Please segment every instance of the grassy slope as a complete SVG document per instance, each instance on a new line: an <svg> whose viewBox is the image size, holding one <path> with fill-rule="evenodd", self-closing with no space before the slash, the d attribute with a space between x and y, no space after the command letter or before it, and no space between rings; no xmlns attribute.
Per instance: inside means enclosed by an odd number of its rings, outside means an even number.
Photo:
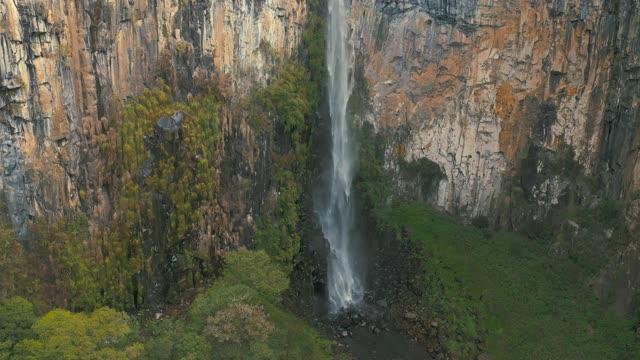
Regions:
<svg viewBox="0 0 640 360"><path fill-rule="evenodd" d="M456 224L451 218L422 206L405 204L379 210L378 215L382 221L397 228L408 226L412 238L422 245L425 271L424 285L426 289L423 301L422 316L446 317L453 329L454 339L448 344L450 349L457 349L459 358L468 358L473 351L465 345L479 336L485 337L491 359L640 359L639 341L635 339L630 322L614 315L602 307L590 290L584 286L584 277L579 268L569 260L548 257L540 246L529 240L513 234L491 232ZM478 323L483 329L476 329Z"/></svg>

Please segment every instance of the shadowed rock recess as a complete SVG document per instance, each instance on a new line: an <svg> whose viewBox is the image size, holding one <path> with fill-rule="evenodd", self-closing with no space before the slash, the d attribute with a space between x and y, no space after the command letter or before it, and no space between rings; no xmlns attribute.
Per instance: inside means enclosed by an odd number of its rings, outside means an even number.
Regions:
<svg viewBox="0 0 640 360"><path fill-rule="evenodd" d="M629 320L628 330L640 333L640 13L640 0L345 0L345 44L339 94L329 94L327 67L328 17L325 0L0 0L0 204L9 217L0 219L0 267L0 297L27 296L41 314L55 307L88 312L103 306L156 318L177 315L167 338L181 332L185 313L197 320L188 330L198 339L177 344L174 350L215 344L232 352L222 325L234 311L256 319L256 328L234 327L262 340L245 342L256 358L281 358L298 336L312 342L327 334L337 343L318 340L311 355L300 345L298 356L369 356L378 332L388 327L387 343L421 345L434 359L492 355L477 311L461 305L474 331L461 330L435 310L423 319L420 310L437 282L428 276L448 275L458 255L432 237L456 234L457 225L476 243L457 244L455 249L470 249L495 235L494 247L512 243L495 234L517 233L552 263L577 265L575 284L585 287L599 306ZM378 324L346 314L347 326L334 328L311 303L327 295L327 242L320 227L329 235L339 221L369 229L342 228L340 237L361 239L358 249L348 247L348 268L369 268L369 273L355 276L335 311L359 303L381 320ZM332 105L338 101L345 152L332 154L344 161L345 199L318 191L330 154L327 137ZM278 267L278 294L266 298L252 276L228 272L241 266L257 272ZM326 205L325 224L318 224L317 207L331 200L344 210L338 216ZM427 208L452 216L435 230L414 225L439 218ZM442 300L485 301L442 290ZM448 285L465 287L463 275L453 274ZM291 309L320 328L313 329L289 313ZM142 344L128 344L129 356L142 353ZM590 322L576 333L600 334ZM162 331L143 325L142 338ZM229 308L219 299L226 296L239 302ZM405 224L402 211L416 215ZM44 341L44 332L28 335ZM310 205L317 192L321 202ZM513 245L516 256L527 257ZM24 306L19 300L5 306Z"/></svg>

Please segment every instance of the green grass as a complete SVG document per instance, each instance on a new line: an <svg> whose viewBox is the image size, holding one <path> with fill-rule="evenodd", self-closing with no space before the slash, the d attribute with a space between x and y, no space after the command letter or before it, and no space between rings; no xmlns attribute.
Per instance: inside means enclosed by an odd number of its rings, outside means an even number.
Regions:
<svg viewBox="0 0 640 360"><path fill-rule="evenodd" d="M481 337L485 339L489 355L494 359L640 359L640 339L636 338L630 320L621 318L607 310L587 287L582 268L569 260L549 257L541 245L518 235L507 233L497 233L457 224L451 218L420 205L397 204L377 211L378 218L385 224L399 229L408 226L412 239L421 246L425 273L422 281L426 292L421 301L420 315L429 318L446 319L450 324L448 349L458 358L471 358L479 351L472 342Z"/></svg>

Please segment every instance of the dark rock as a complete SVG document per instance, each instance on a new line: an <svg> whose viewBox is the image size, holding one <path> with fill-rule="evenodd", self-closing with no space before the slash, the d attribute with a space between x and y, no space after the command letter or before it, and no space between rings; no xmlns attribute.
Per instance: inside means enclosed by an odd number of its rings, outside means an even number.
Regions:
<svg viewBox="0 0 640 360"><path fill-rule="evenodd" d="M178 110L178 111L174 113L173 117L172 117L175 122L177 125L181 125L183 122L186 116L184 112L180 110Z"/></svg>
<svg viewBox="0 0 640 360"><path fill-rule="evenodd" d="M140 174L143 179L145 179L151 175L153 171L153 161L149 159L146 159L143 163L140 169Z"/></svg>
<svg viewBox="0 0 640 360"><path fill-rule="evenodd" d="M185 116L184 112L178 111L172 116L164 115L159 119L155 125L156 131L160 133L164 132L165 133L172 133L170 134L177 133L181 129L181 125L184 120Z"/></svg>
<svg viewBox="0 0 640 360"><path fill-rule="evenodd" d="M374 325L371 325L370 330L373 333L377 335L381 333L383 331L380 328Z"/></svg>
<svg viewBox="0 0 640 360"><path fill-rule="evenodd" d="M157 122L155 125L156 131L161 132L166 132L170 133L177 132L179 129L172 118L172 117L165 115L163 115Z"/></svg>

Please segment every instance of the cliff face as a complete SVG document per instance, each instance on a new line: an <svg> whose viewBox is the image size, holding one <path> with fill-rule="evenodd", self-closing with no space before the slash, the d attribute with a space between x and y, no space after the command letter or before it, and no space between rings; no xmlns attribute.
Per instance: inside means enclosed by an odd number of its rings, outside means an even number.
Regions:
<svg viewBox="0 0 640 360"><path fill-rule="evenodd" d="M640 125L640 0L505 0L352 0L351 24L358 78L362 75L370 97L366 118L380 129L397 134L389 158L427 159L437 164L445 175L432 194L423 194L441 208L467 218L483 216L503 228L516 229L531 218L541 221L554 209L576 205L588 207L607 197L626 199L625 218L630 232L640 227ZM0 0L0 184L14 225L23 232L27 223L42 214L54 221L70 210L82 208L90 214L94 224L107 225L115 212L111 164L101 151L102 144L116 143L111 125L122 104L154 84L155 77L165 78L182 99L204 79L224 78L233 96L246 93L252 84L268 82L273 66L298 46L307 14L305 1L279 0L206 0L202 1L136 0ZM251 128L228 108L222 112L220 196L202 228L202 246L223 247L242 243L250 234L253 210L276 192L269 183L268 141L255 136ZM620 294L618 308L628 310L640 285L637 242L632 242L596 284L604 295L613 288ZM609 229L603 229L602 243L611 237ZM581 235L579 225L573 236Z"/></svg>
<svg viewBox="0 0 640 360"><path fill-rule="evenodd" d="M586 174L605 172L609 190L616 195L636 189L639 185L637 138L638 109L640 105L640 12L638 0L607 2L586 0L550 1L508 1L354 0L352 14L353 37L358 55L363 58L365 73L372 99L371 120L383 127L407 127L411 134L401 155L409 159L426 157L440 165L447 177L440 184L435 202L442 208L468 217L493 214L504 205L504 195L511 191L507 179L519 175L522 160L530 157L530 147L535 146L536 151L557 153L569 146L574 152L570 155L583 166ZM539 216L563 194L567 185L557 179L539 177L528 189L532 200L541 204Z"/></svg>
<svg viewBox="0 0 640 360"><path fill-rule="evenodd" d="M23 232L27 221L44 214L54 221L68 210L81 206L79 192L88 191L91 202L84 205L97 216L108 217L110 210L105 178L110 171L100 154L100 144L113 141L107 133L113 115L127 98L137 95L147 86L152 86L154 77L159 74L172 81L177 91L187 92L198 79L211 77L220 72L225 73L234 92L246 92L248 84L265 81L274 62L290 55L299 42L306 13L305 2L281 0L239 1L171 1L121 0L74 1L6 0L0 2L0 130L2 173L1 184L14 225ZM228 118L225 125L225 139L242 141L243 134L250 137Z"/></svg>
<svg viewBox="0 0 640 360"><path fill-rule="evenodd" d="M637 191L640 187L640 3L636 0L604 1L593 0L509 1L473 0L446 1L435 0L354 0L352 7L352 37L358 63L363 72L370 99L368 118L378 129L397 135L388 153L390 159L427 159L438 164L445 175L434 194L422 194L444 210L469 219L482 216L502 228L519 229L535 220L544 228L559 227L566 235L551 246L552 252L566 255L572 246L597 253L600 245L613 242L612 237L625 232L624 225L586 231L589 220L575 222L551 213L576 206L592 208L607 198L622 199L626 205L626 226L632 233L640 221ZM623 245L615 256L597 255L609 264L592 285L603 297L615 292L615 308L622 312L632 309L640 285L637 240L630 236L628 245ZM585 241L591 231L597 239L592 243ZM566 245L569 238L578 245Z"/></svg>

